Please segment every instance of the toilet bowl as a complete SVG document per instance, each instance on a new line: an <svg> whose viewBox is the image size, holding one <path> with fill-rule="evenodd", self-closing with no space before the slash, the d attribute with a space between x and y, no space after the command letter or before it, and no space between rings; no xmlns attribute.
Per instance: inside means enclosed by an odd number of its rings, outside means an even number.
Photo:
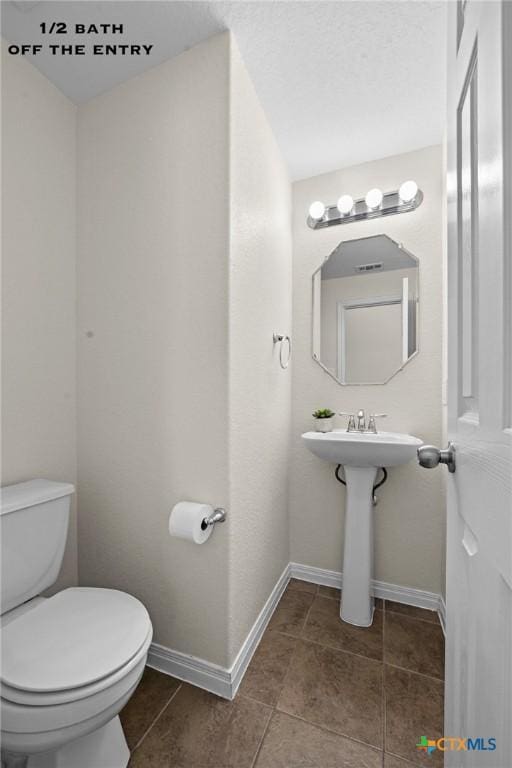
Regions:
<svg viewBox="0 0 512 768"><path fill-rule="evenodd" d="M117 715L134 692L142 675L152 637L152 625L146 609L135 597L117 590L81 587L65 589L49 598L34 597L20 604L14 588L4 595L2 583L2 597L17 606L1 615L2 652L0 706L3 766L11 768L25 765L34 768L126 768L129 753ZM5 512L13 495L2 491L2 554L12 532L19 538L21 528L11 532ZM50 514L53 500L38 498L25 521ZM24 575L23 595L31 580L26 576L33 564L29 559L19 573ZM47 487L48 481L35 481L45 496L60 489ZM27 490L32 501L40 495L33 486ZM53 539L60 526L54 524L51 528ZM39 568L43 567L46 558L39 556ZM40 572L36 577L38 585L42 584ZM55 547L48 546L48 552L55 554ZM11 547L6 553L7 558L14 553Z"/></svg>
<svg viewBox="0 0 512 768"><path fill-rule="evenodd" d="M2 747L5 752L26 754L56 750L69 741L96 730L118 714L135 688L142 674L152 636L151 624L145 608L134 597L113 590L76 588L66 590L42 602L5 626L2 633L2 662L0 709L2 728Z"/></svg>

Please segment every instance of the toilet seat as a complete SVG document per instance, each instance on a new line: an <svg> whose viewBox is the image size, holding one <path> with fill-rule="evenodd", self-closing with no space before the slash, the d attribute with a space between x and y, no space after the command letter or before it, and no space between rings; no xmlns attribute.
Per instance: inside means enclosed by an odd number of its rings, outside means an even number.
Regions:
<svg viewBox="0 0 512 768"><path fill-rule="evenodd" d="M135 597L116 590L89 588L69 588L46 600L5 627L2 632L3 660L1 676L2 688L1 699L27 706L51 706L83 699L111 686L127 675L147 653L152 635L152 626L146 609Z"/></svg>
<svg viewBox="0 0 512 768"><path fill-rule="evenodd" d="M36 693L13 688L3 683L1 687L1 700L29 707L47 707L80 701L115 686L120 681L130 675L131 671L137 667L142 659L147 655L152 638L152 629L150 629L146 639L139 651L125 666L119 669L113 674L100 679L91 684L75 689L45 693Z"/></svg>

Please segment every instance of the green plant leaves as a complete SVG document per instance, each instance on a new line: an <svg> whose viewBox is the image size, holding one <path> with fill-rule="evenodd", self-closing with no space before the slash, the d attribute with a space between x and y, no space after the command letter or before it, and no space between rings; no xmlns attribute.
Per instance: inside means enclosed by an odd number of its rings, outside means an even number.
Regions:
<svg viewBox="0 0 512 768"><path fill-rule="evenodd" d="M318 409L312 414L314 418L322 419L325 418L330 418L334 416L335 414L332 410L328 408L323 408L325 409Z"/></svg>

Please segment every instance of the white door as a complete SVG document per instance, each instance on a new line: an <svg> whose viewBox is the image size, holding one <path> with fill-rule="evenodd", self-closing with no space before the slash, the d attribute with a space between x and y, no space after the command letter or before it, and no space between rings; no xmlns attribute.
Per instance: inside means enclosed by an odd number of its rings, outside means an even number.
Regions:
<svg viewBox="0 0 512 768"><path fill-rule="evenodd" d="M506 768L512 767L512 325L511 320L512 280L511 242L512 222L511 146L512 142L512 3L476 1L449 3L448 50L448 422L449 438L456 446L456 472L448 475L447 606L447 650L445 736L496 739L496 750L446 751L445 764L450 767L483 766Z"/></svg>

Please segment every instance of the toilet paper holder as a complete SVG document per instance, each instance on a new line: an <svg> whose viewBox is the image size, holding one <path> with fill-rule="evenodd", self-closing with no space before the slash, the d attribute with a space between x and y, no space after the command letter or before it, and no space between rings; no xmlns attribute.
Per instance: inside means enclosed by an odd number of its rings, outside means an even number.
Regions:
<svg viewBox="0 0 512 768"><path fill-rule="evenodd" d="M204 518L201 524L202 530L206 530L209 526L213 526L217 523L221 523L225 521L226 517L226 513L224 509L219 507L214 509L212 513L207 517Z"/></svg>

